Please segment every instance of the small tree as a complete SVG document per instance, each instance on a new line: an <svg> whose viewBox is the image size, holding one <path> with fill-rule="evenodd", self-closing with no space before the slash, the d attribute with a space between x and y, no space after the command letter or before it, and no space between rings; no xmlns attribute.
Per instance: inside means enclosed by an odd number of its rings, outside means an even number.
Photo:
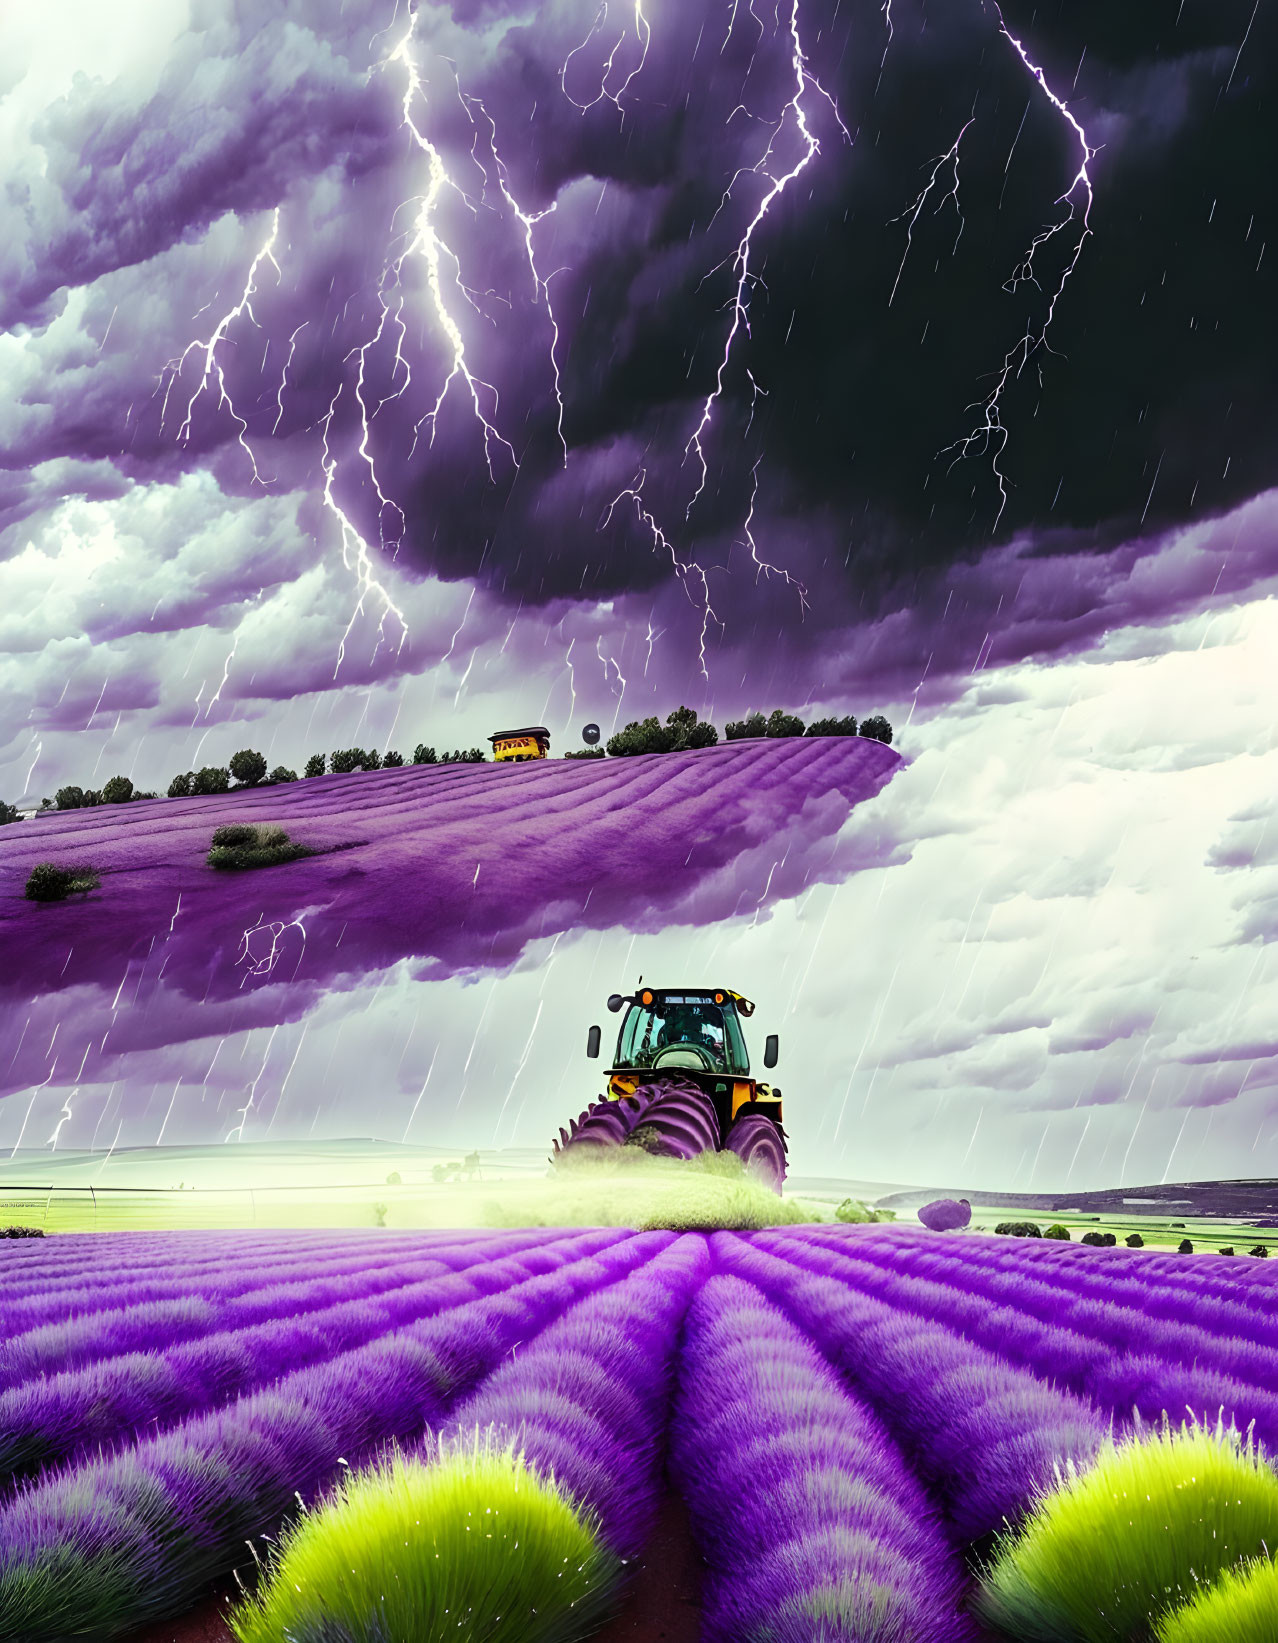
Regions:
<svg viewBox="0 0 1278 1643"><path fill-rule="evenodd" d="M432 1168L431 1173L433 1182L437 1185L442 1184L447 1180L449 1172L449 1166L441 1162L435 1164Z"/></svg>
<svg viewBox="0 0 1278 1643"><path fill-rule="evenodd" d="M8 825L22 820L21 814L17 806L0 801L0 825Z"/></svg>
<svg viewBox="0 0 1278 1643"><path fill-rule="evenodd" d="M260 752L250 749L243 749L234 754L229 762L229 773L240 785L253 786L261 782L267 773L267 760Z"/></svg>
<svg viewBox="0 0 1278 1643"><path fill-rule="evenodd" d="M134 785L131 779L123 775L116 775L108 780L101 791L102 802L112 804L129 802L135 795Z"/></svg>
<svg viewBox="0 0 1278 1643"><path fill-rule="evenodd" d="M402 1177L399 1171L391 1171L386 1178L386 1184L394 1186L402 1185Z"/></svg>
<svg viewBox="0 0 1278 1643"><path fill-rule="evenodd" d="M833 717L814 721L807 728L804 734L808 736L854 736L859 732L856 717L849 715L844 718Z"/></svg>
<svg viewBox="0 0 1278 1643"><path fill-rule="evenodd" d="M365 767L366 754L363 749L354 747L334 751L330 758L330 767L333 773L352 773L357 769Z"/></svg>
<svg viewBox="0 0 1278 1643"><path fill-rule="evenodd" d="M168 796L172 798L190 796L193 789L194 772L186 772L175 775L168 788Z"/></svg>
<svg viewBox="0 0 1278 1643"><path fill-rule="evenodd" d="M732 721L725 725L725 738L729 741L761 738L767 736L767 721L762 714L757 712L740 721Z"/></svg>
<svg viewBox="0 0 1278 1643"><path fill-rule="evenodd" d="M229 791L230 783L229 770L225 767L204 767L192 776L191 793L197 796L225 793Z"/></svg>
<svg viewBox="0 0 1278 1643"><path fill-rule="evenodd" d="M84 807L86 801L84 790L78 786L71 785L58 789L55 799L57 810L70 810Z"/></svg>
<svg viewBox="0 0 1278 1643"><path fill-rule="evenodd" d="M102 795L100 790L93 790L84 790L83 807L95 807L101 804L102 800Z"/></svg>
<svg viewBox="0 0 1278 1643"><path fill-rule="evenodd" d="M1194 1248L1192 1241L1188 1238L1183 1238L1178 1245L1178 1252L1183 1254L1194 1253Z"/></svg>
<svg viewBox="0 0 1278 1643"><path fill-rule="evenodd" d="M804 724L796 715L788 714L778 708L773 711L768 721L766 733L767 737L795 737L804 735Z"/></svg>
<svg viewBox="0 0 1278 1643"><path fill-rule="evenodd" d="M382 762L384 768L399 768L403 766L405 762L403 755L394 750L389 750L384 756Z"/></svg>
<svg viewBox="0 0 1278 1643"><path fill-rule="evenodd" d="M311 778L324 775L326 770L326 756L322 754L317 754L309 757L304 768L304 777Z"/></svg>
<svg viewBox="0 0 1278 1643"><path fill-rule="evenodd" d="M365 751L361 766L365 770L375 771L382 768L382 759L376 749Z"/></svg>
<svg viewBox="0 0 1278 1643"><path fill-rule="evenodd" d="M416 764L434 764L438 762L436 750L432 747L419 743L414 750L411 763Z"/></svg>
<svg viewBox="0 0 1278 1643"><path fill-rule="evenodd" d="M298 778L296 772L281 765L271 770L268 780L273 784L295 782Z"/></svg>
<svg viewBox="0 0 1278 1643"><path fill-rule="evenodd" d="M1134 1231L1126 1236L1124 1241L1127 1247L1132 1248L1140 1248L1144 1247L1144 1240L1142 1235L1138 1232Z"/></svg>
<svg viewBox="0 0 1278 1643"><path fill-rule="evenodd" d="M881 715L873 715L862 721L859 732L860 736L877 740L887 745L891 745L893 732L890 723Z"/></svg>

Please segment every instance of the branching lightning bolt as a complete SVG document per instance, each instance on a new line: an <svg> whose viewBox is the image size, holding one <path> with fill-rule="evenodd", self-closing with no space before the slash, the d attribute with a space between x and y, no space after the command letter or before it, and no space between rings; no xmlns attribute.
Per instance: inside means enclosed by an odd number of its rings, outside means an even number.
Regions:
<svg viewBox="0 0 1278 1643"><path fill-rule="evenodd" d="M955 251L965 223L958 200L959 178L959 149L963 136L975 119L973 114L964 124L950 148L934 160L931 176L909 209L890 221L900 221L908 217L906 243L888 301L889 308L894 299L912 244L913 230L924 205L943 168L949 163L952 167L952 184L948 191L942 195L935 208L933 215L937 215L948 201L952 200L959 218L959 230L954 243Z"/></svg>
<svg viewBox="0 0 1278 1643"><path fill-rule="evenodd" d="M235 963L246 965L246 972L241 984L251 978L260 978L272 974L282 955L282 940L288 930L296 928L301 933L303 952L305 947L306 931L301 916L287 922L278 920L267 921L263 915L256 924L243 932L239 951ZM264 951L254 952L254 937L269 939L269 946Z"/></svg>
<svg viewBox="0 0 1278 1643"><path fill-rule="evenodd" d="M1039 231L1003 289L1014 291L1025 282L1040 288L1034 262L1040 251L1060 234L1077 224L1078 232L1072 252L1049 297L1044 320L1036 333L1031 325L1005 355L992 389L980 407L980 419L971 431L945 449L957 452L951 467L969 454L991 452L991 466L999 487L1000 501L993 528L997 528L1008 499L1007 478L999 463L1010 433L1001 416L1003 394L1040 348L1053 353L1047 336L1059 301L1079 261L1084 244L1091 234L1090 213L1093 201L1093 189L1088 167L1098 149L1089 144L1083 127L1067 105L1048 85L1043 69L1032 61L1024 45L1008 28L998 0L991 0L998 22L999 32L1009 41L1024 66L1072 131L1080 152L1079 166L1067 189L1054 202L1068 208L1058 221Z"/></svg>
<svg viewBox="0 0 1278 1643"><path fill-rule="evenodd" d="M703 677L709 681L706 652L710 622L715 622L723 631L723 624L710 605L710 592L706 571L694 561L681 560L674 546L643 501L642 490L647 472L641 472L634 486L623 489L609 505L602 524L605 529L619 504L628 500L633 502L639 520L651 535L654 545L668 553L690 600L695 606L697 602L688 583L694 579L700 583L702 596L700 604L701 622L699 645L699 665Z"/></svg>
<svg viewBox="0 0 1278 1643"><path fill-rule="evenodd" d="M613 104L625 121L621 100L645 64L651 39L651 29L642 8L642 0L634 0L633 13L635 34L640 50L639 60L615 91L608 91L608 83L621 47L628 35L628 26L623 28L606 58L600 78L600 90L586 103L578 102L567 89L566 78L571 59L585 48L608 18L608 0L602 0L587 36L567 54L560 72L560 85L564 95L583 114L605 99Z"/></svg>
<svg viewBox="0 0 1278 1643"><path fill-rule="evenodd" d="M283 273L274 255L274 247L279 231L280 209L277 205L273 210L270 234L252 261L240 298L222 317L207 339L193 339L177 358L168 362L165 368L170 374L162 403L161 428L164 422L170 391L180 375L187 358L194 352L203 352L203 367L200 380L190 398L177 437L184 446L189 442L194 406L209 385L211 377L216 377L218 388L218 406L228 410L238 429L237 438L252 466L254 481L264 485L254 454L246 438L248 422L237 410L227 387L224 371L217 350L235 321L245 314L255 327L259 325L252 308L252 299L257 289L257 276L262 263L269 260L279 280Z"/></svg>

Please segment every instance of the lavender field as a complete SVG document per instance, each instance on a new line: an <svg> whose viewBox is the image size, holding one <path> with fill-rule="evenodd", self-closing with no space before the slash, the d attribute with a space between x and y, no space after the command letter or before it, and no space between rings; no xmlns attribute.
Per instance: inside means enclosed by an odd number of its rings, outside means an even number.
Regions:
<svg viewBox="0 0 1278 1643"><path fill-rule="evenodd" d="M753 859L767 857L748 905L794 894L801 883L848 870L828 847L826 867L814 867L804 846L833 839L854 806L878 793L903 761L881 742L855 737L745 741L683 754L515 765L427 765L327 777L200 798L166 799L42 814L0 831L0 946L22 959L0 972L0 1003L14 1012L30 1005L39 1017L4 1069L1 1094L51 1077L50 1033L62 1021L57 1055L74 1055L81 1083L129 1048L293 1020L326 991L407 958L421 977L500 970L536 938L579 929L663 930L678 924L703 925L735 910ZM206 864L212 832L227 822L280 824L312 856L249 872L220 872ZM101 888L52 904L24 899L26 876L41 861L94 868ZM775 845L782 836L794 846L778 866Z"/></svg>
<svg viewBox="0 0 1278 1643"><path fill-rule="evenodd" d="M1278 1275L1259 1262L926 1233L915 1228L802 1226L743 1234L599 1229L392 1233L110 1234L0 1243L0 1638L12 1643L127 1637L144 1624L181 1615L234 1575L252 1591L276 1543L353 1507L334 1484L363 1477L391 1445L430 1475L463 1439L506 1445L533 1479L550 1479L598 1543L614 1608L628 1602L664 1498L682 1497L703 1567L699 1628L707 1643L739 1639L865 1643L1161 1637L1164 1623L1193 1629L1188 1599L1205 1595L1213 1572L1255 1580L1278 1544L1278 1484L1263 1457L1278 1448ZM1063 1482L1146 1448L1164 1417L1205 1444L1223 1421L1225 1461L1251 1470L1261 1504L1241 1528L1221 1493L1196 1503L1192 1478L1177 1482L1175 1498L1212 1529L1216 1571L1162 1527L1173 1565L1134 1621L1114 1619L1099 1586L1092 1620L1020 1620L1007 1631L987 1590L988 1559ZM376 1624L341 1623L301 1584L289 1601L321 1607L279 1622L272 1590L237 1623L237 1637L383 1637ZM1144 1556L1136 1531L1111 1543L1127 1596L1141 1585L1121 1561ZM591 1636L604 1609L583 1602L576 1631L526 1629L519 1636ZM1248 1588L1249 1611L1272 1638L1278 1617Z"/></svg>

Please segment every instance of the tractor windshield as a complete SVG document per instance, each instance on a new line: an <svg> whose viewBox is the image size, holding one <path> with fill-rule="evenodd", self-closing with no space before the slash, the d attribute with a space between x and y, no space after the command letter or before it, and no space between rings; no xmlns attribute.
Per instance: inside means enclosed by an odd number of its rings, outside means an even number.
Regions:
<svg viewBox="0 0 1278 1643"><path fill-rule="evenodd" d="M679 997L658 997L651 1006L632 1005L623 1023L618 1044L617 1065L622 1067L685 1066L691 1069L745 1075L749 1072L748 1056L736 1012L732 1005L720 1006L708 1000Z"/></svg>

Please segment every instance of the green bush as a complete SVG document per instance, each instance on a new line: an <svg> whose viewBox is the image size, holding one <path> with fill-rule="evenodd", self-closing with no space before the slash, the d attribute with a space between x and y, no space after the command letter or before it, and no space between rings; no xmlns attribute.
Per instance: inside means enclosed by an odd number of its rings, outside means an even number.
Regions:
<svg viewBox="0 0 1278 1643"><path fill-rule="evenodd" d="M0 1238L15 1239L20 1238L41 1238L45 1236L44 1229L16 1224L0 1227Z"/></svg>
<svg viewBox="0 0 1278 1643"><path fill-rule="evenodd" d="M740 721L730 721L725 726L725 741L764 738L767 734L767 722L762 714L757 712Z"/></svg>
<svg viewBox="0 0 1278 1643"><path fill-rule="evenodd" d="M194 772L185 772L175 776L168 787L167 794L170 798L191 796L193 788Z"/></svg>
<svg viewBox="0 0 1278 1643"><path fill-rule="evenodd" d="M281 765L276 767L270 771L268 779L271 784L289 783L297 781L298 777L295 771Z"/></svg>
<svg viewBox="0 0 1278 1643"><path fill-rule="evenodd" d="M1022 1643L1109 1643L1146 1640L1168 1611L1200 1592L1223 1572L1278 1546L1278 1478L1249 1442L1232 1429L1164 1428L1145 1437L1105 1447L1093 1467L1070 1477L1038 1503L1023 1529L1003 1537L982 1581L977 1606L982 1619Z"/></svg>
<svg viewBox="0 0 1278 1643"><path fill-rule="evenodd" d="M1135 1231L1126 1235L1124 1242L1128 1248L1140 1248L1144 1247L1144 1240L1142 1235Z"/></svg>
<svg viewBox="0 0 1278 1643"><path fill-rule="evenodd" d="M1065 1224L1055 1223L1047 1228L1042 1234L1044 1238L1061 1241L1071 1241L1071 1231Z"/></svg>
<svg viewBox="0 0 1278 1643"><path fill-rule="evenodd" d="M230 783L229 770L225 767L205 767L192 775L191 794L197 796L220 794L229 791Z"/></svg>
<svg viewBox="0 0 1278 1643"><path fill-rule="evenodd" d="M441 755L438 762L447 764L454 763L478 763L485 762L486 756L481 748L472 748L468 750L455 750Z"/></svg>
<svg viewBox="0 0 1278 1643"><path fill-rule="evenodd" d="M1189 1237L1181 1240L1178 1246L1178 1252L1183 1254L1194 1253L1194 1246Z"/></svg>
<svg viewBox="0 0 1278 1643"><path fill-rule="evenodd" d="M835 1209L835 1217L838 1221L848 1224L867 1224L895 1220L895 1212L890 1210L877 1210L854 1198L847 1198Z"/></svg>
<svg viewBox="0 0 1278 1643"><path fill-rule="evenodd" d="M323 753L309 756L304 768L304 777L311 778L324 775L326 770L326 757Z"/></svg>
<svg viewBox="0 0 1278 1643"><path fill-rule="evenodd" d="M267 775L267 761L264 755L253 749L243 749L234 754L229 762L228 771L238 784L248 786L257 785Z"/></svg>
<svg viewBox="0 0 1278 1643"><path fill-rule="evenodd" d="M225 870L244 870L281 864L306 857L314 853L310 848L290 841L284 829L275 824L225 824L214 831L206 861L210 867Z"/></svg>
<svg viewBox="0 0 1278 1643"><path fill-rule="evenodd" d="M844 718L829 718L815 721L806 728L805 735L810 736L854 736L859 732L855 716L849 715Z"/></svg>
<svg viewBox="0 0 1278 1643"><path fill-rule="evenodd" d="M1116 1236L1112 1233L1092 1230L1085 1233L1080 1240L1083 1244L1095 1247L1114 1247L1116 1243Z"/></svg>
<svg viewBox="0 0 1278 1643"><path fill-rule="evenodd" d="M434 764L438 762L438 758L435 749L424 744L418 744L414 751L412 758L412 764Z"/></svg>
<svg viewBox="0 0 1278 1643"><path fill-rule="evenodd" d="M381 769L383 761L380 754L374 749L366 751L364 759L363 766L365 770L375 771Z"/></svg>
<svg viewBox="0 0 1278 1643"><path fill-rule="evenodd" d="M1008 1221L997 1224L995 1228L996 1234L1019 1237L1042 1237L1041 1231L1036 1223L1025 1221Z"/></svg>
<svg viewBox="0 0 1278 1643"><path fill-rule="evenodd" d="M382 762L384 768L402 768L405 762L403 755L396 751L390 750L385 755Z"/></svg>
<svg viewBox="0 0 1278 1643"><path fill-rule="evenodd" d="M436 1643L445 1636L455 1643L573 1643L596 1632L612 1609L622 1567L599 1541L597 1519L577 1509L551 1478L541 1478L516 1454L476 1435L454 1443L430 1462L396 1454L374 1469L348 1475L333 1493L284 1532L261 1587L232 1613L229 1624L239 1643L279 1643L286 1638L329 1639L343 1643Z"/></svg>
<svg viewBox="0 0 1278 1643"><path fill-rule="evenodd" d="M30 900L50 902L66 899L70 894L90 891L100 886L99 875L89 866L62 867L50 862L42 862L33 868L26 882L24 894Z"/></svg>
<svg viewBox="0 0 1278 1643"><path fill-rule="evenodd" d="M20 821L22 817L18 807L0 800L0 825L8 825Z"/></svg>
<svg viewBox="0 0 1278 1643"><path fill-rule="evenodd" d="M778 708L773 711L769 718L766 731L767 737L796 737L804 735L805 728L801 719Z"/></svg>
<svg viewBox="0 0 1278 1643"><path fill-rule="evenodd" d="M85 807L85 793L83 789L73 784L59 789L56 794L55 801L57 810L69 810Z"/></svg>
<svg viewBox="0 0 1278 1643"><path fill-rule="evenodd" d="M891 724L881 715L873 715L862 721L859 732L862 737L878 740L885 744L891 744L893 734Z"/></svg>
<svg viewBox="0 0 1278 1643"><path fill-rule="evenodd" d="M135 795L134 784L128 776L116 775L108 780L101 791L102 802L111 804L131 802Z"/></svg>
<svg viewBox="0 0 1278 1643"><path fill-rule="evenodd" d="M1278 1636L1278 1562L1268 1558L1240 1565L1223 1573L1217 1582L1168 1615L1157 1630L1155 1643L1273 1643Z"/></svg>
<svg viewBox="0 0 1278 1643"><path fill-rule="evenodd" d="M567 759L585 759L592 760L606 757L605 749L597 747L589 748L571 751L562 756Z"/></svg>
<svg viewBox="0 0 1278 1643"><path fill-rule="evenodd" d="M346 774L365 767L365 762L368 756L362 748L349 748L335 751L330 756L330 767L333 773Z"/></svg>

